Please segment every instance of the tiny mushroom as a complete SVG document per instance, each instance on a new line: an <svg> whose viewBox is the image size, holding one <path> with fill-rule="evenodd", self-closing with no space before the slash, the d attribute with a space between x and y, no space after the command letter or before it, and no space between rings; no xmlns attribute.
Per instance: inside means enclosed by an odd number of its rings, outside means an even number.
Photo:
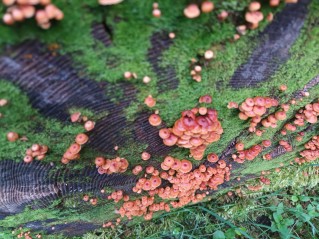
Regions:
<svg viewBox="0 0 319 239"><path fill-rule="evenodd" d="M158 126L160 125L162 121L160 116L156 114L151 114L153 115L150 115L149 119L149 123L153 126Z"/></svg>
<svg viewBox="0 0 319 239"><path fill-rule="evenodd" d="M200 15L200 11L199 7L195 4L191 4L187 6L184 10L184 14L186 17L191 19L194 18L198 17Z"/></svg>
<svg viewBox="0 0 319 239"><path fill-rule="evenodd" d="M13 142L19 139L19 135L15 132L8 132L7 135L7 140L11 142Z"/></svg>

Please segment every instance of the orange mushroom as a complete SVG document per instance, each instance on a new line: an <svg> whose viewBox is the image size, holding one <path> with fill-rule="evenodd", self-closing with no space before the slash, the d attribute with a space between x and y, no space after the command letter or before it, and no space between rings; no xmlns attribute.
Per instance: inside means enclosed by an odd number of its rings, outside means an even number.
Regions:
<svg viewBox="0 0 319 239"><path fill-rule="evenodd" d="M149 118L149 123L153 126L158 126L160 125L162 121L159 115L156 114L152 114Z"/></svg>
<svg viewBox="0 0 319 239"><path fill-rule="evenodd" d="M191 4L187 6L184 10L184 14L186 17L191 19L194 18L198 17L200 15L200 11L199 7L195 4Z"/></svg>
<svg viewBox="0 0 319 239"><path fill-rule="evenodd" d="M79 144L80 145L81 145L85 144L88 140L88 136L86 134L82 133L81 133L77 135L75 139L75 142Z"/></svg>

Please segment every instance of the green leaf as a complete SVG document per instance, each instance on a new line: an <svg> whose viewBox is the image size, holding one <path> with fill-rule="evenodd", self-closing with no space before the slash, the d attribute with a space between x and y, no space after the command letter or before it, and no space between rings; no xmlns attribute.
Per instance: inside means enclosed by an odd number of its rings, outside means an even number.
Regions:
<svg viewBox="0 0 319 239"><path fill-rule="evenodd" d="M307 196L302 195L300 198L301 201L305 202L310 201L310 198Z"/></svg>
<svg viewBox="0 0 319 239"><path fill-rule="evenodd" d="M288 227L294 224L294 219L285 219L285 224L284 222L285 226L287 226Z"/></svg>
<svg viewBox="0 0 319 239"><path fill-rule="evenodd" d="M277 209L277 214L282 214L284 212L284 208L283 203L279 203L281 204L278 204Z"/></svg>
<svg viewBox="0 0 319 239"><path fill-rule="evenodd" d="M294 196L291 196L291 201L296 202L298 201L298 197L296 195L292 195Z"/></svg>
<svg viewBox="0 0 319 239"><path fill-rule="evenodd" d="M213 235L213 239L226 239L224 232L223 232L219 230L218 230L214 232Z"/></svg>
<svg viewBox="0 0 319 239"><path fill-rule="evenodd" d="M273 213L273 217L276 223L279 224L281 223L279 222L283 219L281 215L282 214L274 213Z"/></svg>
<svg viewBox="0 0 319 239"><path fill-rule="evenodd" d="M225 233L226 238L229 239L235 239L236 234L234 229L233 228L229 228L231 229L228 229Z"/></svg>

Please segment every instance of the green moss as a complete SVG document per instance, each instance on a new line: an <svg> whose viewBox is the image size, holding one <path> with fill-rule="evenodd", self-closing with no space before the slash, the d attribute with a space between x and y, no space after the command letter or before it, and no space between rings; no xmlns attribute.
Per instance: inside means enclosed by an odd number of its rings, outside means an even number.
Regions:
<svg viewBox="0 0 319 239"><path fill-rule="evenodd" d="M318 74L319 27L315 24L319 4L315 1L311 5L311 13L300 37L292 48L290 60L280 68L272 78L254 88L235 90L228 87L229 80L238 66L246 60L253 47L250 39L245 37L234 43L223 43L234 35L234 23L230 20L219 24L215 19L217 12L191 20L181 17L182 10L187 1L177 1L172 9L170 1L159 2L164 17L159 19L151 17L151 2L135 1L126 1L118 6L106 7L98 7L95 0L80 4L74 1L61 0L56 2L65 12L66 18L61 22L56 24L48 31L39 30L31 20L14 28L0 25L1 44L13 44L26 39L39 39L46 44L58 42L61 46L60 53L71 53L74 59L85 68L84 73L97 81L107 81L114 84L123 80L123 71L130 71L138 73L138 79L131 80L131 84L138 89L137 100L124 110L128 120L134 121L137 113L148 110L142 101L149 93L158 99L155 109L160 109L160 115L168 125L172 125L182 110L193 108L201 95L209 94L213 95L213 104L208 106L217 108L224 130L222 138L207 149L207 153L212 152L220 153L231 140L242 132L249 124L238 119L236 110L228 110L226 106L229 101L242 102L245 98L258 95L269 96L278 96L281 102L286 102L294 91L301 88L312 78ZM63 152L74 139L74 135L84 130L80 125L62 124L54 120L44 118L29 105L27 97L10 83L0 81L0 98L9 98L10 104L0 109L4 116L0 121L0 159L12 159L21 160L27 147L34 143L47 144L51 150L44 162L58 162ZM102 200L95 208L84 204L80 198L67 197L60 201L65 209L61 212L56 204L52 209L33 210L27 209L21 214L8 217L0 222L0 226L15 227L31 220L58 219L61 223L82 220L101 224L106 218L110 220L114 218L114 204ZM180 86L173 91L158 93L156 86L159 79L153 71L147 59L147 53L150 46L150 36L157 31L173 31L177 34L173 45L163 53L161 67L174 66ZM274 169L282 161L286 164L294 158L304 141L295 145L296 151L286 154L271 161L264 161L260 157L251 162L244 163L246 168L232 172L234 176L260 173L260 171ZM202 55L207 48L214 49L217 58L203 68L203 79L201 83L194 82L189 75L190 58ZM106 20L107 24L113 29L112 46L106 48L91 37L91 23ZM117 153L130 160L130 166L141 163L140 154L147 148L147 144L138 144L129 140ZM296 167L288 167L287 171L283 170L274 178L274 186L267 189L272 190L283 185L291 185L289 179L294 177ZM69 167L74 170L92 164L92 158L99 152L84 148L81 161ZM243 10L248 1L220 1L217 6L234 12ZM240 138L248 147L272 136L277 129L270 129L260 138L251 135ZM30 138L27 142L8 143L5 136L8 131L15 131ZM292 116L293 112L318 96L318 85L309 92L311 96L291 109L288 116ZM69 112L80 111L97 121L111 111L101 115L96 115L89 110L72 108ZM126 95L123 90L116 92L106 92L117 103ZM172 154L180 159L188 156L187 150L175 148ZM286 94L281 94L276 90L280 84L285 84L288 80L295 84L289 84ZM142 78L145 74L153 78L149 85L142 84ZM300 177L300 169L298 170L298 180L293 180L296 187L300 179L305 186L308 182ZM73 208L79 205L83 205L80 212ZM132 134L125 132L124 136L131 138ZM115 23L115 17L124 19ZM274 139L274 145L281 138ZM155 161L160 161L160 158L151 158ZM249 34L251 36L258 33L256 31ZM224 193L226 189L220 191L218 195ZM310 139L308 134L304 140Z"/></svg>

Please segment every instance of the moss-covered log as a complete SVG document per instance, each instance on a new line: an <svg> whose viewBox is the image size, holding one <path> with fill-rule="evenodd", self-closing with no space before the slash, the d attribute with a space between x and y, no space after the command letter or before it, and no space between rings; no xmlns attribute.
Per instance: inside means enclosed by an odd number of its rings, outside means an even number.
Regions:
<svg viewBox="0 0 319 239"><path fill-rule="evenodd" d="M235 26L244 23L244 12L248 1L216 1L216 8L229 10L230 16L224 23L216 20L217 11L193 20L182 18L182 10L187 1L179 1L173 4L169 1L159 2L164 16L157 20L151 17L152 2L126 1L119 5L110 7L99 7L93 0L82 4L61 0L55 3L65 11L65 19L46 32L38 29L32 21L12 27L0 25L1 44L0 65L0 98L8 98L9 104L0 108L3 115L0 120L0 228L6 230L23 226L50 234L80 235L88 231L101 227L102 223L117 218L114 209L120 207L104 198L116 189L134 196L132 189L140 176L132 175L131 170L137 164L154 166L159 169L164 157L170 155L179 158L189 158L187 149L165 146L158 134L160 128L172 126L182 111L198 106L198 97L209 93L214 99L208 106L216 109L224 131L220 140L210 145L206 150L205 156L213 152L232 166L230 181L221 185L217 191L211 191L210 198L242 185L247 186L257 184L262 171L273 171L280 167L281 173L273 173L268 177L272 180L279 180L263 188L267 191L280 185L284 187L297 182L284 180L285 175L303 174L298 165L289 163L303 150L305 142L318 133L318 124L308 124L284 136L280 132L285 124L293 121L295 112L319 98L319 20L318 15L319 5L317 1L301 0L296 4L283 5L278 9L272 23L262 22L259 30L249 32L238 41L231 40L235 32ZM248 132L249 122L239 121L237 109L227 109L227 102L234 101L241 104L247 97L268 96L275 98L282 104L296 99L298 104L292 104L285 120L279 123L277 128L267 129L260 137ZM76 134L83 131L82 125L70 123L69 114L78 111L97 122L94 130L88 133L90 139L81 152L81 159L64 166L60 161L64 152L73 141ZM266 149L254 160L239 164L232 159L235 143L242 140L248 148L266 139L272 140L272 146ZM123 174L99 175L94 165L94 158L101 155L110 158L121 156L129 161L129 170ZM26 149L36 142L49 146L50 151L44 161L27 164L22 161ZM202 82L195 82L189 75L192 57L202 66ZM163 123L159 128L149 125L148 117L155 110L159 110ZM26 141L7 142L5 135L10 131L14 131L27 137ZM143 104L144 98L151 94L158 100L156 106L151 110ZM84 194L99 198L97 206L92 206L82 200ZM204 61L203 52L211 48L217 56L210 62ZM287 140L294 148L289 153L279 144L279 140ZM137 79L126 80L123 76L124 71L136 72ZM140 156L144 150L153 155L149 161L141 161ZM147 75L153 80L148 84L144 84L142 78ZM285 92L279 92L278 87L283 84L289 86ZM301 131L305 134L301 141L293 140ZM264 160L262 156L268 152L274 160ZM265 5L263 9L265 15L274 10ZM177 34L175 39L168 38L169 31ZM190 159L196 169L200 162ZM279 108L268 111L266 116L274 112ZM305 92L309 92L309 97L304 97ZM206 161L205 165L215 165Z"/></svg>

